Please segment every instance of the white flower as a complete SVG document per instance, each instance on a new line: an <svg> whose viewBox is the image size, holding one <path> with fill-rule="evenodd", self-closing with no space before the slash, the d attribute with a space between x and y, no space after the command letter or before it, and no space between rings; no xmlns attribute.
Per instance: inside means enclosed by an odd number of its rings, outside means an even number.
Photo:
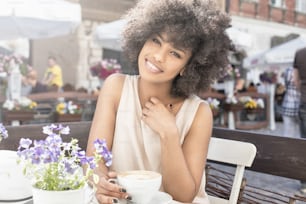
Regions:
<svg viewBox="0 0 306 204"><path fill-rule="evenodd" d="M265 107L264 100L262 98L258 98L260 99L257 99L257 102L256 100L258 107L263 108Z"/></svg>
<svg viewBox="0 0 306 204"><path fill-rule="evenodd" d="M26 97L21 97L19 101L19 104L24 107L26 107L30 105L32 101L32 100Z"/></svg>
<svg viewBox="0 0 306 204"><path fill-rule="evenodd" d="M5 109L9 110L13 110L15 106L15 105L14 101L10 100L6 100L3 105L2 107Z"/></svg>
<svg viewBox="0 0 306 204"><path fill-rule="evenodd" d="M207 97L207 102L208 102L211 108L218 109L219 105L220 105L220 101L214 98L209 97L208 99Z"/></svg>
<svg viewBox="0 0 306 204"><path fill-rule="evenodd" d="M237 104L238 102L235 96L231 95L233 96L227 96L226 101L225 99L226 103L231 104Z"/></svg>

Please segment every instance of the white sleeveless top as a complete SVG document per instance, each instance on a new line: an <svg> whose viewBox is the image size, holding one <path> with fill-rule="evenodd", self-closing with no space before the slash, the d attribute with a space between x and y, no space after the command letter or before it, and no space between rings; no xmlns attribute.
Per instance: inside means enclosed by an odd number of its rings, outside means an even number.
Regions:
<svg viewBox="0 0 306 204"><path fill-rule="evenodd" d="M128 170L150 170L158 172L161 172L161 159L160 137L141 120L142 110L138 93L138 75L133 76L127 75L125 79L116 118L116 123L112 148L113 162L110 169L118 172ZM194 95L184 100L182 105L176 116L176 122L180 135L180 143L182 144L190 128L200 103L205 101ZM199 196L204 197L206 196L205 189L205 174L204 174L200 191ZM204 204L209 202L200 202Z"/></svg>

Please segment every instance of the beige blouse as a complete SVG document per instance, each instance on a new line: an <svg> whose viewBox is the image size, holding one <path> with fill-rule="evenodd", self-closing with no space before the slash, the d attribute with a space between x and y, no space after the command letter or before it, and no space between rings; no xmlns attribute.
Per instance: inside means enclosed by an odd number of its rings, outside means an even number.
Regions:
<svg viewBox="0 0 306 204"><path fill-rule="evenodd" d="M117 113L115 130L112 148L113 162L111 169L117 172L128 170L149 170L161 172L161 152L159 136L152 130L141 120L142 110L138 93L138 76L134 75L135 76L126 76ZM186 99L178 112L176 116L176 123L179 130L181 145L184 141L184 139L190 128L200 103L205 102L195 95ZM205 196L206 194L204 189L205 185L205 173L202 180L202 186L198 195Z"/></svg>

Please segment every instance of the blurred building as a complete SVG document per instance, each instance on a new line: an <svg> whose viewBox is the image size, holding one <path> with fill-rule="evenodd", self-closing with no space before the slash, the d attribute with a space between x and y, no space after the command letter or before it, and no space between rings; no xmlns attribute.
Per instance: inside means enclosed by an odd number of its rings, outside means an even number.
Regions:
<svg viewBox="0 0 306 204"><path fill-rule="evenodd" d="M254 38L254 42L252 44L252 48L248 50L248 54L253 54L264 50L290 40L299 36L300 35L306 35L306 0L225 0L226 8L228 12L232 17L232 25L237 28L251 34Z"/></svg>

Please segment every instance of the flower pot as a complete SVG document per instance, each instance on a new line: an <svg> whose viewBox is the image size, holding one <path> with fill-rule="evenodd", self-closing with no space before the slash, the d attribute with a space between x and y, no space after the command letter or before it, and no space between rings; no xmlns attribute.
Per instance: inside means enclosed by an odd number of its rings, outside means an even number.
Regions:
<svg viewBox="0 0 306 204"><path fill-rule="evenodd" d="M256 119L256 113L247 113L246 115L248 119L248 120L253 121Z"/></svg>
<svg viewBox="0 0 306 204"><path fill-rule="evenodd" d="M30 121L34 119L34 116L36 112L33 110L13 110L11 111L7 110L3 110L2 115L3 113L3 123L7 125L11 125L9 124L13 121L20 121L21 124L26 121Z"/></svg>
<svg viewBox="0 0 306 204"><path fill-rule="evenodd" d="M82 118L82 114L61 114L55 113L55 122L72 122L81 121Z"/></svg>
<svg viewBox="0 0 306 204"><path fill-rule="evenodd" d="M82 187L82 188L74 190L58 191L54 191L44 190L33 187L32 186L33 198L33 204L65 204L69 203L78 204L84 204L85 202L85 190L86 186Z"/></svg>

